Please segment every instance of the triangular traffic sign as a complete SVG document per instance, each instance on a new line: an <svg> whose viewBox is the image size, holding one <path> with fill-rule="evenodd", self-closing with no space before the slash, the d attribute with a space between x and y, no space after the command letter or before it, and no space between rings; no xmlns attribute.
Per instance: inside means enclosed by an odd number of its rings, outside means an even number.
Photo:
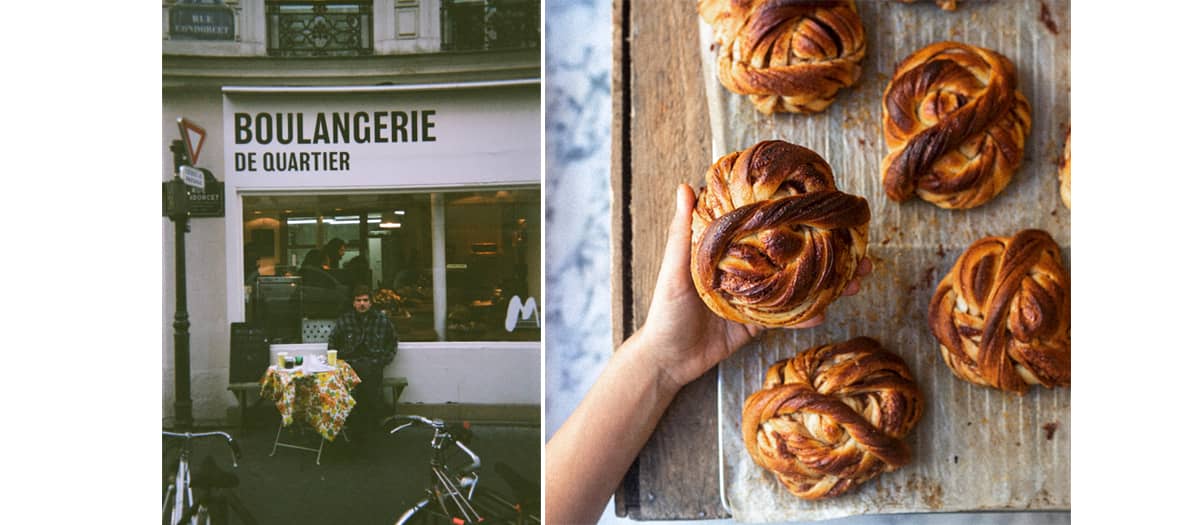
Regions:
<svg viewBox="0 0 1180 525"><path fill-rule="evenodd" d="M192 165L196 165L207 132L201 127L181 116L178 120L179 130L188 154Z"/></svg>

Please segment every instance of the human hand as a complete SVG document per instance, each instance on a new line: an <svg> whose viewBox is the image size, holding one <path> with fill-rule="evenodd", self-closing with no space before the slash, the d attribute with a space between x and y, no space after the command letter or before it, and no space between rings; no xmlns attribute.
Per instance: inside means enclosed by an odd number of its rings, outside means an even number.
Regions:
<svg viewBox="0 0 1180 525"><path fill-rule="evenodd" d="M764 331L760 326L743 324L721 318L708 309L697 293L690 272L692 212L695 206L696 197L691 187L682 183L677 189L675 216L670 227L664 255L645 325L630 339L647 353L647 357L680 387L696 378ZM842 295L853 295L859 292L859 278L871 272L872 266L868 258L863 257L857 269L857 275L845 288ZM793 329L813 327L823 323L824 316L820 315L792 327Z"/></svg>

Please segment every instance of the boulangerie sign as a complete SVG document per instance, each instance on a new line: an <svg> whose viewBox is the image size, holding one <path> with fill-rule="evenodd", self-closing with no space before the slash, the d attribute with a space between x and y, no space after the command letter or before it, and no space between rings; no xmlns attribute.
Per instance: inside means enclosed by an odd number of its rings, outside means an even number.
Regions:
<svg viewBox="0 0 1180 525"><path fill-rule="evenodd" d="M539 86L535 84L485 86L478 89L462 88L376 91L310 90L275 91L226 89L223 107L226 181L235 187L252 189L305 187L328 188L540 183L540 129Z"/></svg>

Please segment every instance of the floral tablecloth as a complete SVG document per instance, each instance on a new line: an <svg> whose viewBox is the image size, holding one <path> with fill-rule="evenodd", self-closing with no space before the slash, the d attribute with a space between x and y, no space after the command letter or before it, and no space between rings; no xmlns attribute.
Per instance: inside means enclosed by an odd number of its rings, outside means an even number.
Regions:
<svg viewBox="0 0 1180 525"><path fill-rule="evenodd" d="M296 418L308 424L327 440L332 442L343 426L348 415L356 403L349 391L362 381L352 367L342 360L338 360L336 369L328 372L306 373L300 370L293 371L270 366L261 381L260 396L274 400L282 419L282 426L289 426Z"/></svg>

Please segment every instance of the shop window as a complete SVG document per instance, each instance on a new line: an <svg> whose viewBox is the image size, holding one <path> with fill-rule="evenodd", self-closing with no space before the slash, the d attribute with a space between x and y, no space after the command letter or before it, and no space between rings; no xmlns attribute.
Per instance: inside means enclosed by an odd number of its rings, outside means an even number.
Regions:
<svg viewBox="0 0 1180 525"><path fill-rule="evenodd" d="M449 340L539 340L539 326L535 305L539 298L540 256L540 191L498 191L446 193L445 223L446 227L447 336Z"/></svg>
<svg viewBox="0 0 1180 525"><path fill-rule="evenodd" d="M328 57L372 55L373 51L373 10L371 1L281 1L271 0L266 3L267 44L268 54L272 56Z"/></svg>
<svg viewBox="0 0 1180 525"><path fill-rule="evenodd" d="M401 341L539 341L540 239L540 190L534 188L473 192L243 196L243 259L247 322L265 328L272 341L301 342L303 319L333 319L351 307L351 288L359 283L371 287L375 306L394 322Z"/></svg>
<svg viewBox="0 0 1180 525"><path fill-rule="evenodd" d="M465 51L523 49L536 49L540 47L540 0L443 0L441 6L442 50L447 51Z"/></svg>

